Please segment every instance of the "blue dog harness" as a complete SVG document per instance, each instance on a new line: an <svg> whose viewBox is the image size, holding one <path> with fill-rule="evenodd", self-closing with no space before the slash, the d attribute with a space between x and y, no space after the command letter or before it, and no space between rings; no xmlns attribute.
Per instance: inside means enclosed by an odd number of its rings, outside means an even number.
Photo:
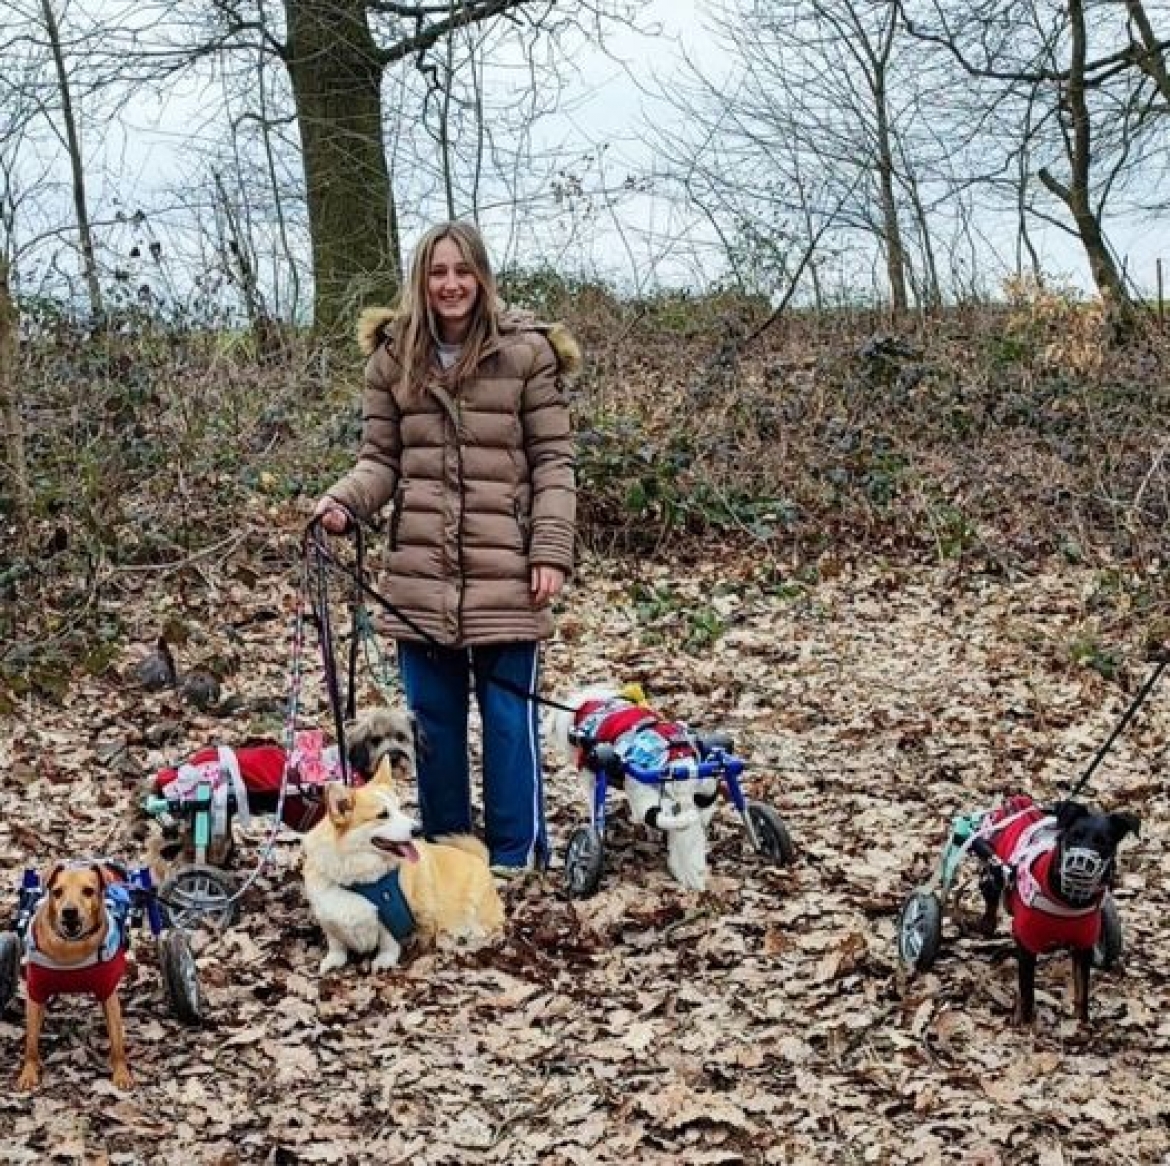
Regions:
<svg viewBox="0 0 1170 1166"><path fill-rule="evenodd" d="M398 942L402 942L415 931L415 919L400 886L399 871L394 869L375 882L351 885L347 889L360 895L375 907L380 921Z"/></svg>

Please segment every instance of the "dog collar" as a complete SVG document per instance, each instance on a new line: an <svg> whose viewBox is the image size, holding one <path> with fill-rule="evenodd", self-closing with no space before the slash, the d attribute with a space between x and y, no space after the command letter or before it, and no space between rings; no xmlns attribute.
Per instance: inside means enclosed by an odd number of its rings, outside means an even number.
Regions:
<svg viewBox="0 0 1170 1166"><path fill-rule="evenodd" d="M409 937L415 929L415 919L400 885L399 872L396 868L375 882L350 885L347 889L360 895L375 907L380 921L399 943Z"/></svg>

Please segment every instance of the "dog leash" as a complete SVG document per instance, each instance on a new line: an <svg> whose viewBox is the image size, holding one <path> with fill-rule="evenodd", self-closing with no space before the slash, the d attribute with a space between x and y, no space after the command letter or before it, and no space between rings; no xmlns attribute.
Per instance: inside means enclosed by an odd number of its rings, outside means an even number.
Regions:
<svg viewBox="0 0 1170 1166"><path fill-rule="evenodd" d="M267 832L254 867L238 888L222 901L220 909L226 909L242 898L256 882L270 859L283 822L283 814L291 779L303 674L304 642L304 625L313 606L312 600L313 590L310 572L311 557L306 552L302 561L302 569L293 634L292 660L289 675L284 726L284 761L271 826ZM174 900L151 887L150 894L166 907L181 908L191 906L187 902ZM328 658L333 663L331 627L317 615L319 634L328 638ZM348 771L343 749L339 749L339 763L348 783ZM336 690L336 676L330 690L331 701L337 695L337 707L340 708L340 697Z"/></svg>
<svg viewBox="0 0 1170 1166"><path fill-rule="evenodd" d="M321 518L317 517L309 523L305 543L309 554L317 559L319 581L324 579L328 566L355 584L355 637L361 597L364 593L388 613L407 627L429 646L446 650L446 646L431 633L379 592L364 577L364 555L359 554L356 569L341 561L330 549L322 535ZM496 676L493 671L482 677L475 661L471 659L469 665L477 680L481 679L526 701L559 711L574 712L575 708L539 694L505 677ZM329 661L324 658L325 646L323 641L323 660L327 673L332 669L335 677L329 682L331 697L337 687L331 646ZM319 582L318 591L318 605L327 608L327 587ZM362 521L350 514L350 524L361 542ZM321 622L319 616L319 626L324 640L327 621ZM354 686L351 673L350 694L352 698ZM309 532L316 532L313 538L309 538Z"/></svg>
<svg viewBox="0 0 1170 1166"><path fill-rule="evenodd" d="M1085 786L1126 727L1151 694L1170 662L1170 652L1158 662L1104 743L1098 750L1085 772L1064 800L1072 802Z"/></svg>
<svg viewBox="0 0 1170 1166"><path fill-rule="evenodd" d="M324 529L317 519L306 527L302 544L304 572L300 601L302 610L307 598L311 605L317 629L326 689L337 741L342 779L347 785L351 783L345 736L345 724L354 720L356 712L356 679L362 611L360 582L364 577L365 544L362 528L355 524L355 547L356 569L351 572L355 585L352 603L352 620L348 662L348 685L343 708L339 681L329 600L326 564L331 561L340 569L342 565L328 549ZM312 570L313 563L317 568L314 576Z"/></svg>

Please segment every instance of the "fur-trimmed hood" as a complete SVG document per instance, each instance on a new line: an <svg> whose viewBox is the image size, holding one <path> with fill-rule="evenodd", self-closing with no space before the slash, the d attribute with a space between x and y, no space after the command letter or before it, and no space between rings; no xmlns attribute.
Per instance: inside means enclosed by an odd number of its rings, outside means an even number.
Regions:
<svg viewBox="0 0 1170 1166"><path fill-rule="evenodd" d="M500 334L534 330L545 336L556 355L560 374L566 377L576 376L582 366L582 353L575 338L566 326L560 323L546 323L539 321L533 313L509 308L502 314L500 320ZM393 337L391 327L400 316L397 310L385 307L371 307L361 311L356 328L357 342L364 356L370 356L379 347Z"/></svg>

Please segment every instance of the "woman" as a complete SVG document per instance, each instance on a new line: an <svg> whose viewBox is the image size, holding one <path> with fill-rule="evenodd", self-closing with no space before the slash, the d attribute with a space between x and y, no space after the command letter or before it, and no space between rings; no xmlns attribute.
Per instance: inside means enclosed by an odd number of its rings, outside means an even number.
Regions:
<svg viewBox="0 0 1170 1166"><path fill-rule="evenodd" d="M493 866L502 875L543 863L547 854L537 705L526 696L538 687L539 641L552 633L551 603L572 570L575 532L574 456L569 414L560 379L579 367L580 351L564 327L538 325L531 317L502 311L484 242L475 227L455 221L435 226L420 240L399 311L367 310L359 324L359 341L367 355L363 440L355 467L316 504L324 528L337 534L393 501L386 596L403 618L389 617L407 698L425 744L418 761L419 809L427 835L469 832L472 824L468 750L469 692L473 684L483 726L484 828Z"/></svg>

